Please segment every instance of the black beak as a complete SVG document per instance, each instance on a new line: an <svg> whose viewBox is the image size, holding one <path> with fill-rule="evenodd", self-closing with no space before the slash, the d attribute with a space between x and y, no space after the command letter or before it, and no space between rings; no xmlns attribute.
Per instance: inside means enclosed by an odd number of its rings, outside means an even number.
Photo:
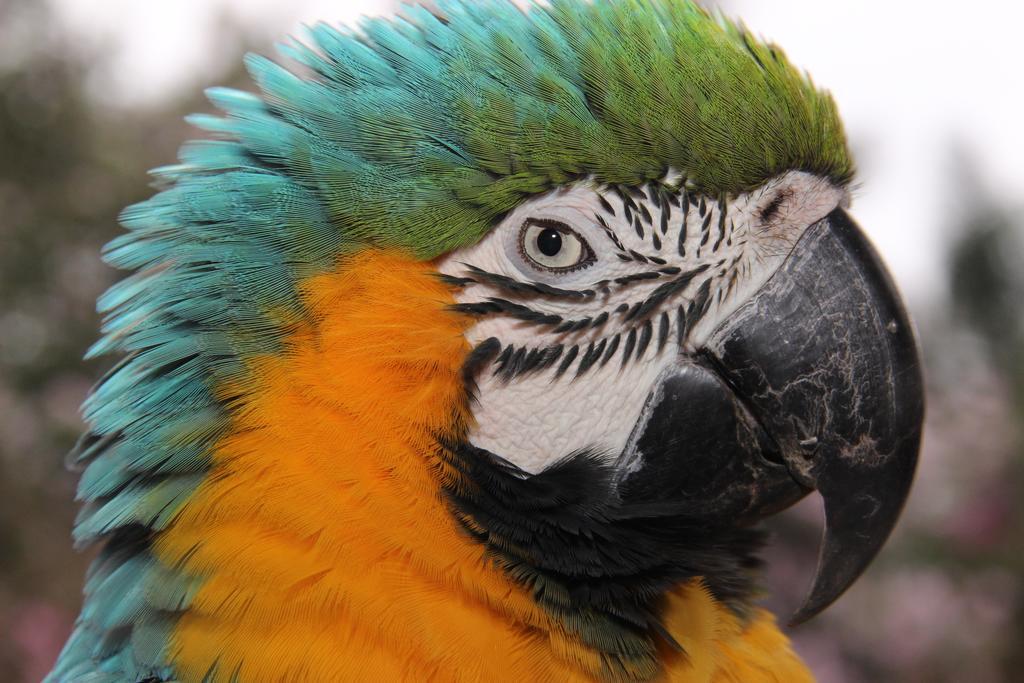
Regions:
<svg viewBox="0 0 1024 683"><path fill-rule="evenodd" d="M807 230L779 270L752 299L731 315L713 334L698 357L668 370L650 399L627 455L643 461L622 484L626 489L682 496L708 523L747 523L787 507L813 488L824 498L826 522L816 575L809 594L790 622L796 624L813 617L839 597L870 563L888 537L902 510L916 467L924 409L923 386L919 356L911 325L890 277L871 246L845 212L839 208Z"/></svg>

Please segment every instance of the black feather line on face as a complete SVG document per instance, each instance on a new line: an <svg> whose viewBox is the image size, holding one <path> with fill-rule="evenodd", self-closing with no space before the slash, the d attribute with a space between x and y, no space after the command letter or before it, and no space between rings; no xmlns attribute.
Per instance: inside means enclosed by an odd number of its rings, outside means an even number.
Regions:
<svg viewBox="0 0 1024 683"><path fill-rule="evenodd" d="M599 359L603 351L607 341L603 339L596 346L594 342L590 343L580 362L575 376L578 378L585 374Z"/></svg>
<svg viewBox="0 0 1024 683"><path fill-rule="evenodd" d="M566 372L577 356L579 352L579 348L578 345L573 345L564 358L555 373L555 378L559 377Z"/></svg>
<svg viewBox="0 0 1024 683"><path fill-rule="evenodd" d="M483 316L495 314L500 314L529 323L547 326L563 324L562 317L555 314L549 314L537 311L521 304L498 298L491 298L484 302L462 303L449 305L449 310L475 316Z"/></svg>
<svg viewBox="0 0 1024 683"><path fill-rule="evenodd" d="M511 356L503 369L503 374L510 378L522 373L527 351L527 347L519 347Z"/></svg>
<svg viewBox="0 0 1024 683"><path fill-rule="evenodd" d="M548 368L554 364L562 354L564 350L562 343L549 348L545 357L539 368L539 369L543 370Z"/></svg>
<svg viewBox="0 0 1024 683"><path fill-rule="evenodd" d="M646 272L634 273L624 276L618 277L613 280L617 285L627 285L633 283L654 279L658 279L663 274L659 271L644 271Z"/></svg>
<svg viewBox="0 0 1024 683"><path fill-rule="evenodd" d="M477 281L471 278L465 277L458 277L442 273L438 273L437 276L440 281L452 287L461 288L471 284L475 284Z"/></svg>
<svg viewBox="0 0 1024 683"><path fill-rule="evenodd" d="M648 263L648 258L642 254L633 250L629 250L628 253L632 258L634 260L643 263Z"/></svg>
<svg viewBox="0 0 1024 683"><path fill-rule="evenodd" d="M489 272L471 264L462 264L474 274L475 281L484 282L498 288L518 295L539 296L568 299L585 299L593 297L596 293L591 289L576 290L559 288L539 282L525 282L503 275Z"/></svg>
<svg viewBox="0 0 1024 683"><path fill-rule="evenodd" d="M631 210L636 210L637 206L630 194L635 188L616 185L613 189L622 201L625 208ZM627 223L631 223L631 220L627 220Z"/></svg>
<svg viewBox="0 0 1024 683"><path fill-rule="evenodd" d="M603 233L619 251L624 251L626 250L615 232L613 231L604 218L599 215L595 215L595 218L601 227Z"/></svg>
<svg viewBox="0 0 1024 683"><path fill-rule="evenodd" d="M688 215L690 203L689 198L689 194L684 190L681 203L682 217L678 241L678 252L681 257L686 257L686 252L685 244L687 237L687 231Z"/></svg>
<svg viewBox="0 0 1024 683"><path fill-rule="evenodd" d="M603 367L611 358L615 353L618 348L620 341L620 334L616 334L612 339L603 357L600 362L600 366Z"/></svg>
<svg viewBox="0 0 1024 683"><path fill-rule="evenodd" d="M598 193L599 202L603 210L608 213L613 217L617 216L615 210L613 207L602 194Z"/></svg>
<svg viewBox="0 0 1024 683"><path fill-rule="evenodd" d="M638 361L641 358L645 352L652 338L653 331L653 327L650 319L646 319L642 328L638 343L636 357Z"/></svg>
<svg viewBox="0 0 1024 683"><path fill-rule="evenodd" d="M573 329L576 325L577 321L573 320L569 320L557 326L552 332L556 334L561 334L566 333Z"/></svg>
<svg viewBox="0 0 1024 683"><path fill-rule="evenodd" d="M641 188L631 185L626 185L625 188L626 192L633 197L638 199L642 201L646 201L647 197L643 190ZM634 209L636 206L634 203Z"/></svg>
<svg viewBox="0 0 1024 683"><path fill-rule="evenodd" d="M681 303L677 308L677 344L682 347L688 328L686 324L686 318L684 308Z"/></svg>
<svg viewBox="0 0 1024 683"><path fill-rule="evenodd" d="M668 313L663 310L660 315L657 348L659 353L663 350L667 342L670 325L670 319Z"/></svg>
<svg viewBox="0 0 1024 683"><path fill-rule="evenodd" d="M717 252L725 238L726 232L726 222L727 212L725 200L719 202L718 238L713 246L712 251Z"/></svg>
<svg viewBox="0 0 1024 683"><path fill-rule="evenodd" d="M655 182L650 182L644 189L648 200L657 207L661 207L662 197L659 184Z"/></svg>
<svg viewBox="0 0 1024 683"><path fill-rule="evenodd" d="M645 203L641 203L639 207L640 209L640 215L643 221L649 226L653 226L653 218Z"/></svg>
<svg viewBox="0 0 1024 683"><path fill-rule="evenodd" d="M637 336L635 328L631 328L628 333L623 353L622 366L623 367L628 363L631 358L633 350L635 346Z"/></svg>
<svg viewBox="0 0 1024 683"><path fill-rule="evenodd" d="M632 305L626 313L624 319L625 322L628 322L636 318L641 309L644 305L645 301L641 301Z"/></svg>
<svg viewBox="0 0 1024 683"><path fill-rule="evenodd" d="M706 264L681 274L670 281L658 286L648 298L634 305L626 317L627 321L646 316L660 307L670 298L680 293L689 286L693 279L707 270L710 266ZM708 287L711 281L707 281Z"/></svg>
<svg viewBox="0 0 1024 683"><path fill-rule="evenodd" d="M540 364L547 350L547 349L535 348L530 350L523 362L521 367L520 372L525 373L529 372L537 368Z"/></svg>
<svg viewBox="0 0 1024 683"><path fill-rule="evenodd" d="M468 395L472 397L477 395L478 388L475 379L480 368L488 364L501 349L501 342L496 338L490 337L473 348L463 365L462 372L463 383L467 387Z"/></svg>
<svg viewBox="0 0 1024 683"><path fill-rule="evenodd" d="M593 322L592 318L588 317L577 321L575 325L570 328L569 332L577 332L587 328L591 326Z"/></svg>
<svg viewBox="0 0 1024 683"><path fill-rule="evenodd" d="M745 612L755 588L751 577L760 563L754 555L764 542L759 529L709 525L688 512L684 503L656 498L646 491L632 491L624 499L615 485L617 473L613 467L586 452L571 455L542 473L530 475L494 454L464 442L440 442L440 456L452 473L441 480L454 516L469 536L482 545L503 571L528 590L539 605L584 644L631 666L654 667L650 677L657 675L659 642L678 649L662 623L667 592L699 576L715 597L741 615Z"/></svg>
<svg viewBox="0 0 1024 683"><path fill-rule="evenodd" d="M526 347L516 348L512 345L505 348L493 361L494 367L493 374L500 377L503 381L507 382L525 374L547 370L562 356L564 348L560 343L549 347L539 347L530 349ZM566 356L566 369L572 364L574 357ZM604 349L606 340L602 340L599 346L599 351ZM560 368L556 376L566 372ZM594 364L591 360L588 366ZM578 371L577 376L583 372ZM480 347L473 351L479 351Z"/></svg>
<svg viewBox="0 0 1024 683"><path fill-rule="evenodd" d="M496 367L493 373L496 375L504 373L510 359L515 350L514 345L508 345L495 360Z"/></svg>
<svg viewBox="0 0 1024 683"><path fill-rule="evenodd" d="M710 237L710 224L714 214L709 212L702 222L701 231L701 238L700 247L706 246Z"/></svg>
<svg viewBox="0 0 1024 683"><path fill-rule="evenodd" d="M711 303L710 294L711 281L707 280L699 289L693 300L688 305L686 311L686 329L692 329L707 311Z"/></svg>

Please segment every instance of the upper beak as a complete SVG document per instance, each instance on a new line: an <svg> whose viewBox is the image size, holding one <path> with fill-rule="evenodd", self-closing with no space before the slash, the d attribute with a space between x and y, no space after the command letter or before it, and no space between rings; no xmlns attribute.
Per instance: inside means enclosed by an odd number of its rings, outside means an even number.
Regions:
<svg viewBox="0 0 1024 683"><path fill-rule="evenodd" d="M645 489L670 487L710 521L750 521L784 508L813 488L824 498L825 530L812 589L790 622L803 622L827 607L851 585L879 551L900 516L916 467L924 410L921 366L912 327L889 275L865 237L841 208L806 230L783 265L757 293L719 326L696 359L667 371L650 400L632 448L647 464L624 484ZM665 475L671 461L675 476Z"/></svg>

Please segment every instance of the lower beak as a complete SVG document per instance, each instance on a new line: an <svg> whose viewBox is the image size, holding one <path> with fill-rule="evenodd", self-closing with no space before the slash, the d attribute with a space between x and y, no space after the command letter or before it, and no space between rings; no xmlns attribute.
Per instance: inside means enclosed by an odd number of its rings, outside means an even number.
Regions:
<svg viewBox="0 0 1024 683"><path fill-rule="evenodd" d="M836 600L871 562L893 529L907 497L916 466L924 411L923 382L913 330L889 276L874 250L845 212L839 208L807 230L781 267L755 296L723 322L696 357L666 371L648 402L629 452L643 463L621 485L638 493L681 496L698 517L710 523L749 523L787 507L812 489L819 491L825 503L825 530L812 590L790 622L804 622Z"/></svg>

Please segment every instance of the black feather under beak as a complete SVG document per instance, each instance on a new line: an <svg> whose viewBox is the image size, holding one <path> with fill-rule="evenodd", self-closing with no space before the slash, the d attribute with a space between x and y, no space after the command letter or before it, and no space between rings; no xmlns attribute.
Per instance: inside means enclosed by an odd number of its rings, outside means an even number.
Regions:
<svg viewBox="0 0 1024 683"><path fill-rule="evenodd" d="M807 230L782 266L756 295L721 324L698 355L665 372L638 425L627 458L638 460L621 484L627 495L683 496L699 517L716 524L728 519L747 524L790 505L812 488L824 498L826 525L817 570L810 593L790 622L809 620L839 597L871 562L893 529L906 499L916 467L924 410L921 366L912 327L890 277L870 244L845 212L839 208Z"/></svg>

